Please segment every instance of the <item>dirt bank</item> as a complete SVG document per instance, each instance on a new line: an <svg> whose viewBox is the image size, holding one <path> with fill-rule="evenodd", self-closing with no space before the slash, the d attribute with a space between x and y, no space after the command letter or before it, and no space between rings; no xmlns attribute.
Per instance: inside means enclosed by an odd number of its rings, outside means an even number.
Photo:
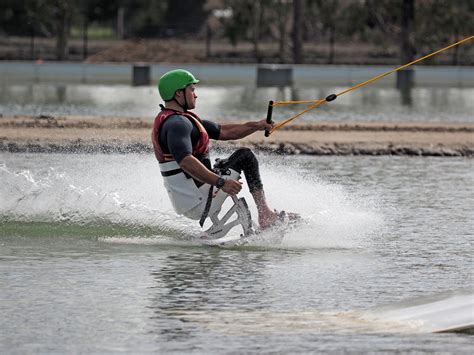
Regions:
<svg viewBox="0 0 474 355"><path fill-rule="evenodd" d="M258 132L242 140L234 142L213 142L214 147L245 146L264 151L283 154L340 155L407 155L430 156L474 156L474 124L466 123L458 124L436 123L389 123L383 122L345 123L319 122L311 124L291 124L275 132L268 138L264 138L263 132ZM11 152L66 152L70 153L81 152L152 152L150 139L151 121L138 118L65 117L64 117L4 117L0 118L0 150Z"/></svg>

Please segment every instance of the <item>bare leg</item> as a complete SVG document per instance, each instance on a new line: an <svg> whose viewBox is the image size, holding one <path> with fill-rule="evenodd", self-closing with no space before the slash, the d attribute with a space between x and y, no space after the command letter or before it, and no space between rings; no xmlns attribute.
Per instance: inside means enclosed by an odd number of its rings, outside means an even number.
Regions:
<svg viewBox="0 0 474 355"><path fill-rule="evenodd" d="M259 189L252 192L251 193L257 207L258 215L258 221L261 228L264 229L272 225L280 218L280 214L275 210L273 210L268 206L263 189ZM286 212L285 214L289 220L295 220L300 218L300 215L296 213Z"/></svg>
<svg viewBox="0 0 474 355"><path fill-rule="evenodd" d="M278 218L278 214L268 206L263 189L259 189L261 190L256 190L251 193L257 207L258 217L258 221L261 228L265 228L273 224Z"/></svg>

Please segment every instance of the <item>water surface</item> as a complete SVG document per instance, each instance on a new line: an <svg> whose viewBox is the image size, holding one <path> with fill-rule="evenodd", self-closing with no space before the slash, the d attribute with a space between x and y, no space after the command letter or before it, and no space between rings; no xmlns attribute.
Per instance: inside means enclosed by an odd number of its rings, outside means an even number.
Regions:
<svg viewBox="0 0 474 355"><path fill-rule="evenodd" d="M370 85L342 96L330 104L322 106L302 116L298 121L314 122L325 121L375 121L398 122L416 121L439 122L474 122L473 112L474 108L474 88L442 87L417 87L412 89L409 97L402 95L397 89ZM3 116L24 115L74 115L147 118L151 121L157 114L161 102L156 87L133 87L125 85L43 84L20 84L0 85L0 112ZM200 85L197 90L198 104L196 111L203 118L220 121L260 119L265 117L269 100L299 100L324 98L330 94L341 92L347 88L342 86L318 86L300 87L296 89L258 88L242 85L222 85L210 86ZM287 118L304 109L305 105L290 105L276 107L273 114L276 120Z"/></svg>
<svg viewBox="0 0 474 355"><path fill-rule="evenodd" d="M199 230L197 223L175 216L162 186L156 162L151 155L100 155L20 154L0 153L0 314L0 349L5 353L96 352L229 352L418 351L463 353L472 350L472 338L465 335L426 333L419 324L376 321L372 316L380 306L416 297L424 298L440 292L455 292L473 286L472 232L473 180L472 160L467 159L388 157L299 157L259 156L268 198L273 207L301 213L306 221L298 228L287 231L281 245L254 245L230 250L203 247L190 240ZM255 210L249 194L244 192L254 214Z"/></svg>

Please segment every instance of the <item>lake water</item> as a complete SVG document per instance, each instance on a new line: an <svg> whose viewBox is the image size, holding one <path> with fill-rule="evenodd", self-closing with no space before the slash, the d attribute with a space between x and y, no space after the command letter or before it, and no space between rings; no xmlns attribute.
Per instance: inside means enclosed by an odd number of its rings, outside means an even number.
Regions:
<svg viewBox="0 0 474 355"><path fill-rule="evenodd" d="M3 116L22 115L88 115L93 116L154 118L159 109L160 100L156 87L133 87L126 85L93 85L79 84L23 83L0 84L0 112ZM373 85L343 95L329 105L324 105L302 116L298 121L314 122L323 121L387 121L396 122L417 121L440 122L474 122L474 87L417 87L412 89L409 97L403 95L395 88ZM290 100L321 99L332 93L342 92L348 86L299 86L298 89L257 88L243 85L199 85L197 92L199 98L196 112L204 118L221 121L232 120L244 120L264 118L269 100ZM287 118L304 109L304 105L277 106L274 112L275 121Z"/></svg>
<svg viewBox="0 0 474 355"><path fill-rule="evenodd" d="M418 352L467 353L472 350L472 336L428 333L422 324L374 320L381 307L414 298L424 299L445 291L456 293L473 287L473 164L471 159L400 157L288 157L260 155L265 188L271 207L301 213L305 222L286 232L281 244L252 245L234 249L221 249L199 246L190 239L199 232L198 224L174 215L164 190L156 162L151 155L99 155L25 154L0 153L0 353L174 352L178 353L347 352L411 351ZM245 193L254 216L256 211L249 195Z"/></svg>

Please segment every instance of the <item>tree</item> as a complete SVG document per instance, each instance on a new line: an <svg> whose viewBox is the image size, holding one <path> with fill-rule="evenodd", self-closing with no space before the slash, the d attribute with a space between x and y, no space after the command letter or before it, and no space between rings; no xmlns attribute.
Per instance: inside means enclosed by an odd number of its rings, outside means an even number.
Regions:
<svg viewBox="0 0 474 355"><path fill-rule="evenodd" d="M279 57L280 63L285 63L285 57L288 27L290 10L290 2L287 0L278 0L277 11L278 34L277 36L279 43Z"/></svg>
<svg viewBox="0 0 474 355"><path fill-rule="evenodd" d="M413 61L416 51L414 40L414 30L415 8L415 0L403 0L402 9L401 29L400 34L401 35L400 42L400 54L401 64L404 64Z"/></svg>
<svg viewBox="0 0 474 355"><path fill-rule="evenodd" d="M161 31L161 35L168 35L173 36L186 35L192 33L196 33L204 24L207 15L204 9L205 0L182 0L178 1L174 0L167 0L167 7L165 15L163 19L163 31Z"/></svg>
<svg viewBox="0 0 474 355"><path fill-rule="evenodd" d="M24 3L26 12L28 15L29 22L34 29L38 29L42 35L52 36L56 36L56 47L55 52L57 60L63 60L67 59L68 51L68 43L69 35L72 19L77 8L77 3L73 0L28 0Z"/></svg>
<svg viewBox="0 0 474 355"><path fill-rule="evenodd" d="M303 39L302 35L303 17L304 0L293 0L293 61L296 65L302 63L303 49Z"/></svg>
<svg viewBox="0 0 474 355"><path fill-rule="evenodd" d="M105 23L109 22L114 19L117 12L117 3L104 0L82 0L80 3L80 10L82 22L83 44L83 59L87 58L88 52L88 35L89 25L95 23Z"/></svg>
<svg viewBox="0 0 474 355"><path fill-rule="evenodd" d="M230 20L225 22L225 33L231 43L235 46L239 40L249 40L253 45L253 51L255 58L259 63L262 59L262 53L260 52L259 45L262 36L270 33L270 27L268 19L271 15L271 10L274 1L270 0L228 0L224 2L226 6L232 9L233 16Z"/></svg>
<svg viewBox="0 0 474 355"><path fill-rule="evenodd" d="M174 16L168 14L168 9L172 0L121 0L116 5L116 15L123 17L124 24L123 33L124 37L132 37L136 36L143 37L155 37L159 35L170 35L167 31L165 24L165 20L167 16ZM186 17L185 13L182 17Z"/></svg>
<svg viewBox="0 0 474 355"><path fill-rule="evenodd" d="M30 59L34 60L38 59L35 50L35 36L52 36L51 29L52 28L49 16L47 11L45 11L45 7L43 2L36 0L30 0L25 3L24 9L26 13L26 22L29 28L30 38Z"/></svg>
<svg viewBox="0 0 474 355"><path fill-rule="evenodd" d="M343 18L347 11L349 6L355 2L348 0L334 0L330 1L320 0L313 0L308 2L308 12L312 15L311 22L319 24L320 29L323 34L327 34L329 47L328 62L330 64L334 63L335 52L336 32L339 30L344 30L344 26L349 22Z"/></svg>
<svg viewBox="0 0 474 355"><path fill-rule="evenodd" d="M426 52L430 52L440 47L457 41L463 38L470 36L474 33L474 0L434 0L426 1L418 0L416 4L416 13L420 15L416 19L417 25L416 38L416 42L420 51ZM451 55L451 64L457 65L462 58L470 57L466 54L472 53L472 45L455 47L450 51ZM435 57L433 61L439 60L440 57ZM465 55L460 55L465 52Z"/></svg>
<svg viewBox="0 0 474 355"><path fill-rule="evenodd" d="M61 61L67 59L68 51L68 43L71 20L74 5L72 1L64 0L54 0L52 5L53 17L55 20L56 44L56 56L57 60Z"/></svg>

